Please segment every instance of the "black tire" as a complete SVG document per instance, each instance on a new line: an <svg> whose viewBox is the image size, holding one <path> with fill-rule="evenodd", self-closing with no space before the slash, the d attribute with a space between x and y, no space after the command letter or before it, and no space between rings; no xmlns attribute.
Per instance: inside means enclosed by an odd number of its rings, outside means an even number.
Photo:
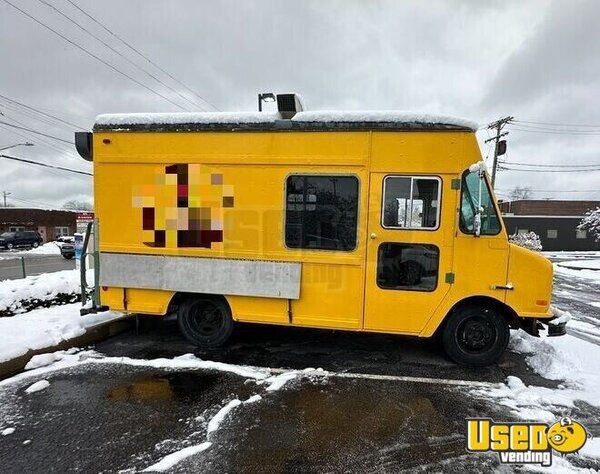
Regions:
<svg viewBox="0 0 600 474"><path fill-rule="evenodd" d="M490 306L470 305L459 308L451 313L445 323L442 334L442 342L446 353L452 360L460 364L475 366L486 366L496 363L504 352L508 344L510 333L508 322L497 310Z"/></svg>
<svg viewBox="0 0 600 474"><path fill-rule="evenodd" d="M12 250L14 247L15 246L11 243L9 243L6 245L6 249L8 250Z"/></svg>
<svg viewBox="0 0 600 474"><path fill-rule="evenodd" d="M200 297L190 298L184 301L180 306L178 312L178 322L180 330L186 339L192 343L202 348L216 348L225 344L230 337L233 331L234 324L229 306L222 298Z"/></svg>
<svg viewBox="0 0 600 474"><path fill-rule="evenodd" d="M75 256L72 254L63 254L63 257L68 260L72 259Z"/></svg>
<svg viewBox="0 0 600 474"><path fill-rule="evenodd" d="M36 241L37 242L33 242L32 245L33 248L37 248L39 245L40 244Z"/></svg>

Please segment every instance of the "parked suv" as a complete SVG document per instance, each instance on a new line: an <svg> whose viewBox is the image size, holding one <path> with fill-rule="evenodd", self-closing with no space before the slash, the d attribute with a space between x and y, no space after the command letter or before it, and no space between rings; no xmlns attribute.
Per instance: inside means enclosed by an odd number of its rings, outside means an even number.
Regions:
<svg viewBox="0 0 600 474"><path fill-rule="evenodd" d="M43 241L43 240L39 233L35 231L17 231L15 232L5 232L0 235L0 248L12 249L12 248L24 246L37 248Z"/></svg>

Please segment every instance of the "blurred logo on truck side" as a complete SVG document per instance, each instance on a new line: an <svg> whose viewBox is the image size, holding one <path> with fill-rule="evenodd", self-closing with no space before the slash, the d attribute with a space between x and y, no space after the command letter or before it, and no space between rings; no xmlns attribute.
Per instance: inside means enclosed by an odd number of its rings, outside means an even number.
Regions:
<svg viewBox="0 0 600 474"><path fill-rule="evenodd" d="M223 175L215 172L200 164L175 164L157 169L154 183L134 186L132 202L132 207L142 209L143 244L152 247L183 248L188 247L212 248L214 244L223 243L223 210L234 206L233 186L224 184Z"/></svg>

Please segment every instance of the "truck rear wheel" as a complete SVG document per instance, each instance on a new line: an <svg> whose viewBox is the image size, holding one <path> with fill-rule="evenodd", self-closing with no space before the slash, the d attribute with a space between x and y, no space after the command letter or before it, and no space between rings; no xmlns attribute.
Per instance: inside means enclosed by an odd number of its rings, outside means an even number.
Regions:
<svg viewBox="0 0 600 474"><path fill-rule="evenodd" d="M224 300L218 298L202 297L188 299L181 304L178 311L178 321L179 327L184 337L197 346L204 348L214 348L222 346L230 337L232 333L234 324L231 314L230 308Z"/></svg>
<svg viewBox="0 0 600 474"><path fill-rule="evenodd" d="M454 361L460 364L475 366L484 366L496 363L500 358L506 349L510 335L509 325L504 317L491 306L469 305L455 310L449 316L445 324L442 335L443 346L448 356Z"/></svg>

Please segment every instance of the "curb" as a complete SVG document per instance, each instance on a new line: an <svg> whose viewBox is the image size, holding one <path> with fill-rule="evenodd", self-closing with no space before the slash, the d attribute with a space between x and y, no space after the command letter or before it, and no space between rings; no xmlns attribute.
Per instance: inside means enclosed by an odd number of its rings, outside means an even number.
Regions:
<svg viewBox="0 0 600 474"><path fill-rule="evenodd" d="M0 362L0 381L23 371L25 366L34 355L50 353L75 347L83 347L100 342L108 338L121 333L131 328L134 324L135 318L125 318L100 324L89 329L82 335L62 342L56 345L47 347L42 349L30 350L23 355L5 362Z"/></svg>

